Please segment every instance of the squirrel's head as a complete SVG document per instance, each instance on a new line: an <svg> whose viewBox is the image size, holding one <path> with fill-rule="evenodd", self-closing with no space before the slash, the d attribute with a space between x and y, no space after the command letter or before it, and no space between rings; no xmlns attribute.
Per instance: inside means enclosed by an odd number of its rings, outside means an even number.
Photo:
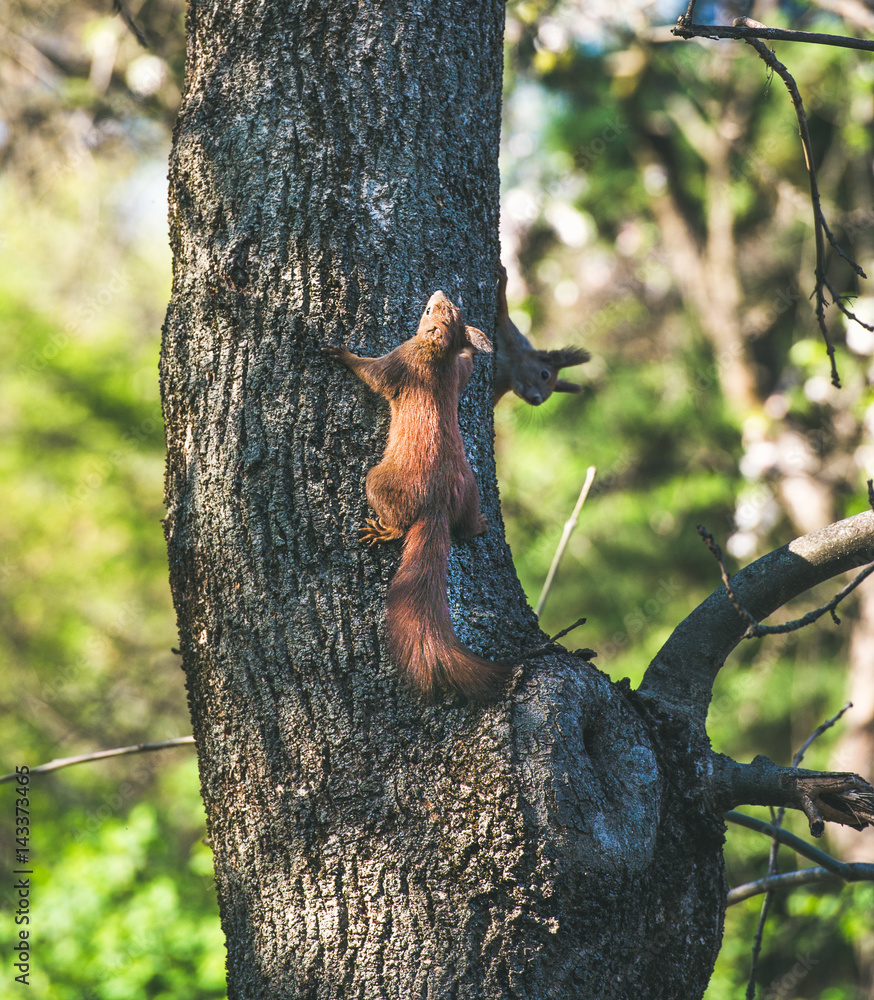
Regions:
<svg viewBox="0 0 874 1000"><path fill-rule="evenodd" d="M442 291L438 290L429 299L419 324L417 336L431 342L440 352L458 352L471 345L479 351L491 352L492 347L488 337L480 330L465 325L462 310L455 306Z"/></svg>
<svg viewBox="0 0 874 1000"><path fill-rule="evenodd" d="M554 392L580 393L581 386L558 378L560 370L565 367L584 363L590 359L590 353L579 348L564 348L559 350L539 351L532 350L525 353L514 368L512 383L513 391L531 405L540 406Z"/></svg>

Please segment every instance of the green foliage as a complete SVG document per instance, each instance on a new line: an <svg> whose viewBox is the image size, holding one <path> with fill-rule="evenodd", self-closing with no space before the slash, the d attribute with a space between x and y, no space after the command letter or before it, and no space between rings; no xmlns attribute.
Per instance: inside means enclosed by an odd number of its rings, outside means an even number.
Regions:
<svg viewBox="0 0 874 1000"><path fill-rule="evenodd" d="M31 11L22 27L22 52L45 32L63 33L72 53L83 38L85 54L99 32L117 33L116 74L99 93L86 65L71 58L69 74L45 71L32 79L22 68L10 82L11 59L0 65L4 88L0 252L0 497L0 653L4 674L0 752L6 770L80 752L176 736L190 731L179 661L170 650L176 640L161 526L164 449L157 381L158 336L170 285L163 185L169 141L160 119L174 103L169 81L146 102L124 86L125 74L143 54L114 22L90 18L86 5L76 3ZM33 995L48 997L222 997L223 953L195 773L190 749L98 763L33 781ZM12 843L1 839L0 878L11 887ZM0 996L22 995L8 974L0 984ZM10 943L9 911L4 907L2 941ZM8 785L0 793L6 816L13 798ZM167 10L155 2L152 15Z"/></svg>
<svg viewBox="0 0 874 1000"><path fill-rule="evenodd" d="M852 981L859 971L850 941L864 940L870 926L870 916L874 895L871 884L858 883L843 887L838 883L821 883L790 893L777 894L766 927L757 980L760 992L756 995L770 1000L785 997L828 997L832 1000L862 1000L865 995ZM706 1000L734 1000L743 994L749 976L751 945L758 922L762 897L755 897L727 910L725 938ZM759 874L767 866L766 852L759 860L756 870Z"/></svg>
<svg viewBox="0 0 874 1000"><path fill-rule="evenodd" d="M534 602L549 566L565 520L569 517L590 463L600 470L543 616L544 630L552 633L584 614L589 624L570 639L600 652L599 665L615 675L631 674L636 681L671 627L711 589L715 565L694 530L697 522L725 523L731 512L733 481L720 466L737 442L728 438L721 406L702 411L681 358L675 372L661 365L641 371L617 358L591 391L579 396L553 397L548 417L534 421L520 404L495 413L499 428L499 467L506 527L520 580Z"/></svg>
<svg viewBox="0 0 874 1000"><path fill-rule="evenodd" d="M177 665L170 651L174 637L160 524L163 439L156 383L156 337L161 298L166 292L166 278L146 256L116 252L112 244L84 247L72 262L65 256L73 246L51 242L72 221L64 214L62 189L47 207L36 205L27 220L16 216L14 203L22 194L9 179L0 190L0 204L9 223L0 252L0 347L7 362L0 376L0 423L3 427L0 494L7 515L0 530L4 564L4 600L0 614L0 655L10 664L13 683L2 697L25 698L31 710L11 712L15 728L3 736L5 752L29 760L101 741L111 733L124 743L178 731L186 725ZM42 274L34 274L34 245L44 252ZM145 287L156 299L145 309L139 297ZM175 689L177 704L168 705L167 690ZM154 325L150 332L142 328L146 316ZM57 720L48 724L43 704Z"/></svg>

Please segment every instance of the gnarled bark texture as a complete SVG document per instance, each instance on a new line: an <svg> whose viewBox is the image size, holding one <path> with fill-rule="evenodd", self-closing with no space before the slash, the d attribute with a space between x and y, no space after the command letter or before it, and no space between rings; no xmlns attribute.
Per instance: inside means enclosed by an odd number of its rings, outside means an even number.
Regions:
<svg viewBox="0 0 874 1000"><path fill-rule="evenodd" d="M344 344L359 354L380 355L411 335L427 297L438 287L465 306L468 322L490 331L494 326L503 9L501 2L190 0L187 83L170 166L174 284L162 348L162 386L168 438L167 533L173 589L228 953L230 998L416 997L693 998L703 993L718 946L724 897L720 821L699 795L698 763L708 751L702 728L667 716L654 736L653 714L591 666L565 653L525 660L507 697L486 708L447 698L426 707L403 687L384 650L384 590L399 561L396 548L364 549L356 530L369 513L362 484L385 444L385 405L320 353L326 343ZM465 443L492 527L485 538L452 546L449 598L459 638L480 654L522 663L521 652L542 641L515 577L499 516L492 451L487 360L481 358L461 407Z"/></svg>

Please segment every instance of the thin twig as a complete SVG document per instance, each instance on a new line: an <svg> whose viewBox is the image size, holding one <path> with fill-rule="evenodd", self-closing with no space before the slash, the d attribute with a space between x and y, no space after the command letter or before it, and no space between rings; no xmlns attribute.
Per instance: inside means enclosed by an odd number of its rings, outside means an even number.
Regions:
<svg viewBox="0 0 874 1000"><path fill-rule="evenodd" d="M837 723L846 712L853 706L853 702L847 702L838 713L825 722L819 725L804 743L794 756L792 766L798 769L806 751L813 742L826 731Z"/></svg>
<svg viewBox="0 0 874 1000"><path fill-rule="evenodd" d="M852 706L853 702L847 702L840 711L817 727L805 741L793 757L792 766L798 769L808 748L814 741L837 722ZM781 806L776 813L775 825L781 828L786 810L785 806ZM777 842L773 841L771 850L775 852Z"/></svg>
<svg viewBox="0 0 874 1000"><path fill-rule="evenodd" d="M561 630L552 637L544 644L534 648L522 654L521 659L529 659L542 654L553 651L553 645L561 638L578 627L586 623L587 619L583 616L569 626Z"/></svg>
<svg viewBox="0 0 874 1000"><path fill-rule="evenodd" d="M770 41L793 41L848 48L866 51L874 51L874 40L845 36L775 28L762 25L758 27L743 24L725 25L709 25L686 23L681 15L676 26L670 30L673 35L687 39L696 38L748 40L764 39Z"/></svg>
<svg viewBox="0 0 874 1000"><path fill-rule="evenodd" d="M578 517L593 482L597 469L591 465L587 470L586 479L574 509L571 516L565 524L563 532L535 609L535 615L539 618L541 614L554 579L555 575L571 534L576 526Z"/></svg>
<svg viewBox="0 0 874 1000"><path fill-rule="evenodd" d="M689 0L689 2L685 14L678 18L678 24L683 25L691 25L695 6L697 0Z"/></svg>
<svg viewBox="0 0 874 1000"><path fill-rule="evenodd" d="M148 42L142 29L128 9L125 0L113 0L113 9L120 17L142 47L149 49Z"/></svg>
<svg viewBox="0 0 874 1000"><path fill-rule="evenodd" d="M29 769L29 775L46 773L74 765L107 758L137 753L157 751L178 746L194 744L194 736L184 736L178 738L157 742L140 744L106 750L64 758L55 759L45 764ZM0 776L0 784L11 782L19 776L16 772Z"/></svg>
<svg viewBox="0 0 874 1000"><path fill-rule="evenodd" d="M832 296L833 302L846 317L870 332L874 332L874 325L869 324L862 320L844 304L846 300L851 300L856 297L854 294L841 294L836 292L827 277L824 277L824 285ZM841 251L841 256L845 257L851 265L858 267L853 260ZM868 277L862 271L862 277ZM836 244L835 249L841 249ZM857 270L861 271L861 267Z"/></svg>
<svg viewBox="0 0 874 1000"><path fill-rule="evenodd" d="M824 217L821 214L821 221L827 238L830 244L833 248L847 263L855 272L860 277L867 279L867 275L859 264L842 249L833 235Z"/></svg>
<svg viewBox="0 0 874 1000"><path fill-rule="evenodd" d="M842 600L847 596L865 579L874 572L874 562L863 570L826 604L806 614L798 619L778 625L767 626L759 624L750 628L744 638L761 637L767 635L780 634L795 631L813 623L826 613L830 614L835 624L840 624L840 620L835 613L835 609Z"/></svg>
<svg viewBox="0 0 874 1000"><path fill-rule="evenodd" d="M758 970L758 965L763 943L765 925L774 897L772 892L768 890L762 903L752 947L750 969L745 996L746 1000L755 1000L755 987ZM769 853L768 872L768 877L773 877L776 873L776 856L777 840L772 840Z"/></svg>
<svg viewBox="0 0 874 1000"><path fill-rule="evenodd" d="M730 579L724 561L721 549L707 529L702 525L698 525L696 530L705 542L719 564L722 580L726 590L728 598L740 615L750 621L752 627L757 627L759 624L756 618L740 603L731 586Z"/></svg>
<svg viewBox="0 0 874 1000"><path fill-rule="evenodd" d="M788 89L796 115L808 173L811 203L813 208L815 247L815 313L827 350L831 367L831 383L840 389L840 381L835 359L835 349L830 337L825 319L825 309L828 304L825 297L825 284L826 280L824 256L825 246L822 212L812 146L804 107L796 82L786 67L765 44L756 37L747 37L743 40L752 47L771 70L779 75Z"/></svg>
<svg viewBox="0 0 874 1000"><path fill-rule="evenodd" d="M675 35L685 38L700 37L712 37L740 39L752 46L771 71L777 73L783 80L789 92L797 118L809 179L811 203L813 208L815 243L815 265L814 312L827 349L830 362L832 384L840 389L840 379L837 369L834 349L825 319L825 308L833 303L846 318L874 333L874 327L859 318L845 303L850 296L836 292L826 274L825 259L825 239L859 277L866 278L864 270L838 243L831 231L823 214L806 114L796 82L787 68L760 39L799 41L874 51L874 41L857 39L849 37L771 28L747 17L736 18L732 26L696 25L691 23L692 4L671 31ZM826 295L826 289L831 297L830 302Z"/></svg>

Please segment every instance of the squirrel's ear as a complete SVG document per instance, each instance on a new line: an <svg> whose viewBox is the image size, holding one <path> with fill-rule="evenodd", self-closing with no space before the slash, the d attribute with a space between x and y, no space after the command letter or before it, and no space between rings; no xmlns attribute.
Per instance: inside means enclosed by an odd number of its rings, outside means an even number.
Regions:
<svg viewBox="0 0 874 1000"><path fill-rule="evenodd" d="M558 392L580 393L582 388L580 385L571 383L561 379L556 382L553 391Z"/></svg>
<svg viewBox="0 0 874 1000"><path fill-rule="evenodd" d="M483 331L470 326L465 326L465 332L466 338L471 345L481 352L492 353L492 345L489 339Z"/></svg>
<svg viewBox="0 0 874 1000"><path fill-rule="evenodd" d="M551 362L556 368L562 368L582 364L590 360L591 356L589 352L581 348L570 347L544 352L548 354Z"/></svg>

